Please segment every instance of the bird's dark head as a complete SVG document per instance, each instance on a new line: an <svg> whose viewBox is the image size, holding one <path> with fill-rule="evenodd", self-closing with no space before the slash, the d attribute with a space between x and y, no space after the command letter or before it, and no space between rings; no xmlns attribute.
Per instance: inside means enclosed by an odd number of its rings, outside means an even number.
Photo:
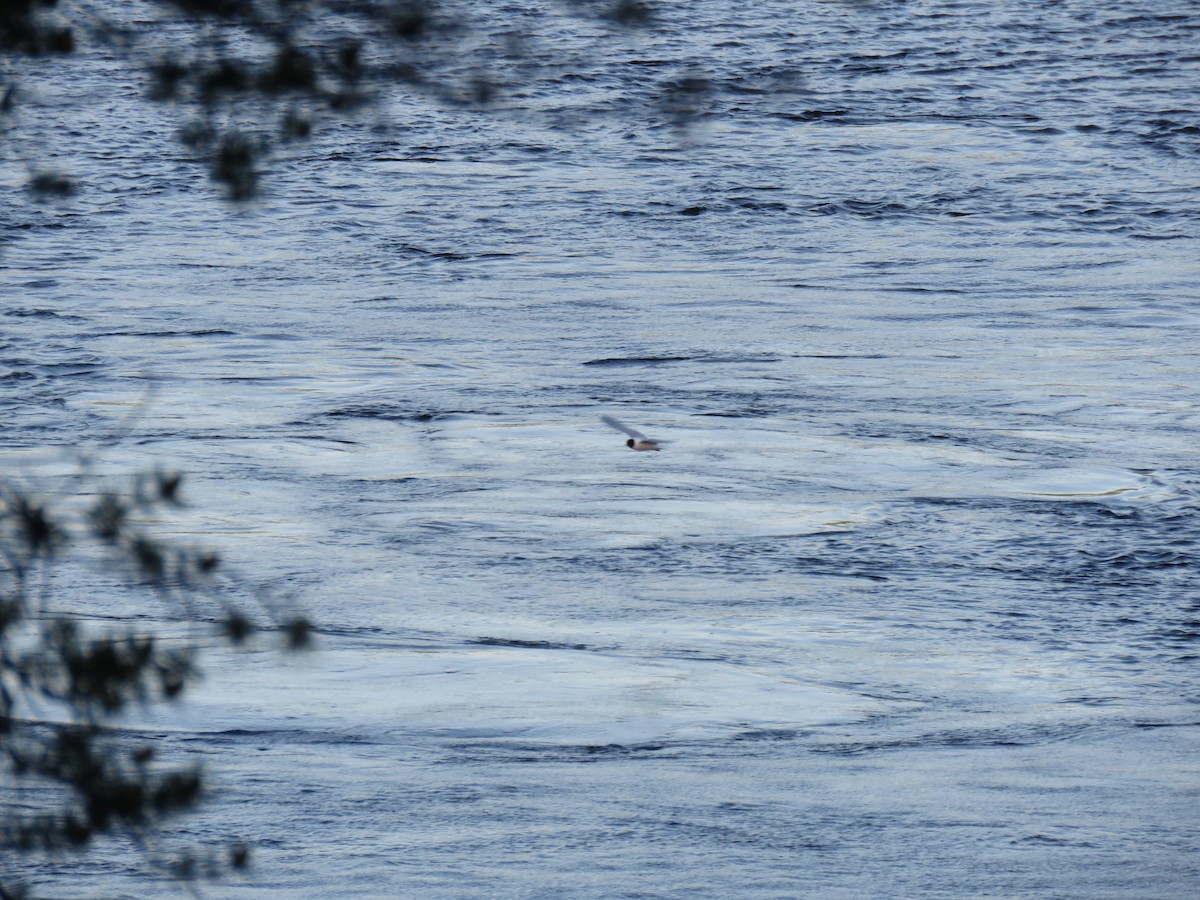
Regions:
<svg viewBox="0 0 1200 900"><path fill-rule="evenodd" d="M635 445L635 441L632 437L625 442L627 447L632 449Z"/></svg>

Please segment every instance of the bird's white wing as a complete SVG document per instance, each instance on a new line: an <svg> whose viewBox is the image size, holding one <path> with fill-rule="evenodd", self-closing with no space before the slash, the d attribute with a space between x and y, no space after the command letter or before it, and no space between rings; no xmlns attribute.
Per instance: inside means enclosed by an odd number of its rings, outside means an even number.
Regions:
<svg viewBox="0 0 1200 900"><path fill-rule="evenodd" d="M608 415L602 415L601 420L613 428L624 433L637 440L644 440L647 438L642 433L624 424L618 420Z"/></svg>

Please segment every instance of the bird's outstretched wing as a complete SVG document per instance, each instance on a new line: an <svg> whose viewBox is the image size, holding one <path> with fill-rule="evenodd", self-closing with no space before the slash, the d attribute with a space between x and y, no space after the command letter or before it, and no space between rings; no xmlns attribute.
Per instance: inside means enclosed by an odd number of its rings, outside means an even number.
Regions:
<svg viewBox="0 0 1200 900"><path fill-rule="evenodd" d="M624 433L636 440L646 440L646 436L635 429L628 426L611 416L603 415L600 419L614 429Z"/></svg>

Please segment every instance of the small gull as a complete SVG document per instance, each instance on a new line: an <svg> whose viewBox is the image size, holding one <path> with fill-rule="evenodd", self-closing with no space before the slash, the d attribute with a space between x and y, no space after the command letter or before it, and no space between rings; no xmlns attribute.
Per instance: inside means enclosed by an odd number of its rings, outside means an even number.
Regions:
<svg viewBox="0 0 1200 900"><path fill-rule="evenodd" d="M648 438L637 430L628 426L611 416L603 415L601 420L616 430L624 433L630 437L626 442L626 446L634 450L643 451L657 451L662 449L661 444L662 442Z"/></svg>

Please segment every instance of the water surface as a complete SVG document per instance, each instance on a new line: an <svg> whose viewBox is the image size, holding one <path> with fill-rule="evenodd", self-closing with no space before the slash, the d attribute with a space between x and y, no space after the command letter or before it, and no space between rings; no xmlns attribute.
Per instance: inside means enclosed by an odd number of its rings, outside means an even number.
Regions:
<svg viewBox="0 0 1200 900"><path fill-rule="evenodd" d="M1198 328L1196 5L1104 3L684 4L654 33L562 25L529 52L571 60L569 79L545 69L483 113L399 99L358 122L330 124L271 171L265 200L231 211L174 144L175 121L98 49L69 64L37 60L29 77L50 101L21 140L74 123L79 133L54 145L86 187L61 204L29 204L9 163L0 218L0 439L7 477L50 490L73 463L62 449L118 435L97 465L182 467L193 504L174 527L180 540L204 540L310 612L321 651L290 663L265 651L209 655L207 683L186 705L131 722L208 762L221 792L179 830L202 844L240 836L258 846L253 877L205 890L210 896L812 897L1187 897L1200 890L1196 746ZM163 888L117 847L26 871L45 895L134 895ZM663 453L630 453L598 417L607 412L671 442ZM162 615L96 589L66 603L99 616ZM686 77L704 81L685 109L661 85Z"/></svg>

